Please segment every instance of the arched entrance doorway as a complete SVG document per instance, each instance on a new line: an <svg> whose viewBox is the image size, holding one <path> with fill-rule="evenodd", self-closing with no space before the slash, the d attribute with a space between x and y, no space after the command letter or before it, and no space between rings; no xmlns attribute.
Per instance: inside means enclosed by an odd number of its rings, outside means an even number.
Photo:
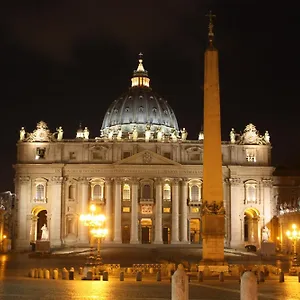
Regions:
<svg viewBox="0 0 300 300"><path fill-rule="evenodd" d="M244 241L246 245L250 244L255 246L258 247L260 243L259 225L259 221L260 217L258 210L257 210L253 208L249 208L245 210L244 215Z"/></svg>
<svg viewBox="0 0 300 300"><path fill-rule="evenodd" d="M201 227L200 223L200 219L196 218L198 219L194 218L196 219L190 219L190 223L189 221L190 227L190 243L193 244L199 244L200 242L200 231Z"/></svg>
<svg viewBox="0 0 300 300"><path fill-rule="evenodd" d="M141 221L141 240L142 244L150 244L152 239L152 220L149 218L142 218Z"/></svg>
<svg viewBox="0 0 300 300"><path fill-rule="evenodd" d="M40 240L41 238L42 233L41 229L44 224L46 224L48 228L47 217L47 211L45 208L41 207L37 207L32 210L31 230L30 234L30 238L31 242L35 242L36 240Z"/></svg>

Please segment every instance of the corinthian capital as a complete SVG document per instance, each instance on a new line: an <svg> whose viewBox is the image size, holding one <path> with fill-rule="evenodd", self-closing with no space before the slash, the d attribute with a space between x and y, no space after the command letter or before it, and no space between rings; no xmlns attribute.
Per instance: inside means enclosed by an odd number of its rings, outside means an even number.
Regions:
<svg viewBox="0 0 300 300"><path fill-rule="evenodd" d="M272 187L273 185L273 180L270 178L262 178L262 181L261 179L263 186L268 187Z"/></svg>
<svg viewBox="0 0 300 300"><path fill-rule="evenodd" d="M61 176L54 176L52 177L51 178L51 183L54 184L61 184L64 178Z"/></svg>
<svg viewBox="0 0 300 300"><path fill-rule="evenodd" d="M30 179L30 177L28 176L21 176L19 177L19 181L21 184L25 184L29 183Z"/></svg>
<svg viewBox="0 0 300 300"><path fill-rule="evenodd" d="M241 179L239 178L229 178L229 181L232 186L238 185L241 184Z"/></svg>

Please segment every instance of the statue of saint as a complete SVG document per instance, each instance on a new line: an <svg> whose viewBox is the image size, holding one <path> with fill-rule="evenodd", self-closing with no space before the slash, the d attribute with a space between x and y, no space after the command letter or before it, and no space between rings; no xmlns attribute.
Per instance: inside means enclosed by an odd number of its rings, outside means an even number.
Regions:
<svg viewBox="0 0 300 300"><path fill-rule="evenodd" d="M111 142L113 139L113 135L114 133L112 129L109 129L108 132L108 138Z"/></svg>
<svg viewBox="0 0 300 300"><path fill-rule="evenodd" d="M262 230L262 240L263 242L267 242L269 240L270 236L270 231L267 226L264 226Z"/></svg>
<svg viewBox="0 0 300 300"><path fill-rule="evenodd" d="M42 233L41 240L48 240L49 238L49 232L47 227L46 224L44 224L41 229Z"/></svg>
<svg viewBox="0 0 300 300"><path fill-rule="evenodd" d="M138 132L137 131L136 126L134 126L132 134L132 139L133 141L137 141L138 136Z"/></svg>
<svg viewBox="0 0 300 300"><path fill-rule="evenodd" d="M171 132L171 137L173 142L177 142L177 138L178 140L177 135L177 131L175 130L173 130L172 134Z"/></svg>
<svg viewBox="0 0 300 300"><path fill-rule="evenodd" d="M24 127L21 127L20 134L20 141L23 141L25 138L26 133Z"/></svg>
<svg viewBox="0 0 300 300"><path fill-rule="evenodd" d="M148 125L146 126L145 135L145 140L147 143L150 139L151 135L150 125Z"/></svg>
<svg viewBox="0 0 300 300"><path fill-rule="evenodd" d="M117 139L117 140L121 140L122 138L122 130L121 125L118 130Z"/></svg>
<svg viewBox="0 0 300 300"><path fill-rule="evenodd" d="M84 129L83 136L84 134L84 139L89 139L89 131L87 127L85 127Z"/></svg>
<svg viewBox="0 0 300 300"><path fill-rule="evenodd" d="M236 141L235 140L235 131L233 127L230 132L230 141L233 145Z"/></svg>
<svg viewBox="0 0 300 300"><path fill-rule="evenodd" d="M187 138L187 136L188 134L185 128L184 127L181 131L181 138L184 142Z"/></svg>
<svg viewBox="0 0 300 300"><path fill-rule="evenodd" d="M204 140L204 135L203 131L200 131L198 136L198 140Z"/></svg>
<svg viewBox="0 0 300 300"><path fill-rule="evenodd" d="M265 133L264 138L265 142L269 144L270 142L270 136L268 131L265 131Z"/></svg>
<svg viewBox="0 0 300 300"><path fill-rule="evenodd" d="M62 126L59 126L58 130L57 128L57 134L58 132L57 136L57 140L62 140L63 138L63 131Z"/></svg>

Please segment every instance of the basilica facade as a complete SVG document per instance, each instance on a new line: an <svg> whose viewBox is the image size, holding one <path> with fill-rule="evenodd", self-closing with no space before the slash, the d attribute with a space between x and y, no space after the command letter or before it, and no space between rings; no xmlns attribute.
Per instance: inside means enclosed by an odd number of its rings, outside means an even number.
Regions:
<svg viewBox="0 0 300 300"><path fill-rule="evenodd" d="M28 131L22 126L17 147L17 162L14 166L15 172L16 213L14 236L16 249L27 249L41 237L41 229L45 223L49 231L49 239L51 247L71 246L87 246L91 241L91 235L80 219L80 214L88 214L90 205L94 204L97 213L105 214L108 232L103 242L107 244L154 244L162 247L166 244L197 244L201 247L202 235L202 215L203 141L205 137L201 131L197 140L189 139L187 129L179 127L175 114L168 102L154 92L150 86L150 79L140 57L137 69L134 71L129 90L113 102L105 114L101 129L98 137L91 137L88 127L80 127L71 139L64 137L63 128L59 126L53 133L44 121L40 121L34 130ZM268 227L270 234L267 239L276 240L277 231L275 221L277 201L274 196L273 177L274 169L271 164L271 145L268 130L261 135L254 125L250 123L239 133L232 129L227 140L222 142L223 184L225 219L224 247L243 248L249 244L260 247L262 239L262 229Z"/></svg>

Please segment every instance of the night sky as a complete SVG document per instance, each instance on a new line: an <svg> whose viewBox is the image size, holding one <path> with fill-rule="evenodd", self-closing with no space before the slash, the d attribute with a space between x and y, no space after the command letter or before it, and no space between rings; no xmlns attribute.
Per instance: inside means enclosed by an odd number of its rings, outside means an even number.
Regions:
<svg viewBox="0 0 300 300"><path fill-rule="evenodd" d="M133 70L137 68L138 52L144 53L144 67L149 73L151 87L168 101L175 112L180 128L185 127L189 133L188 138L196 139L203 122L203 73L204 51L207 44L207 14L210 9L215 15L215 44L219 51L221 104L222 140L229 140L229 133L232 127L238 132L243 130L248 123L253 123L262 134L268 129L273 147L272 164L276 166L296 166L300 164L299 114L299 28L299 11L287 2L267 6L260 1L225 1L177 0L168 1L146 0L142 1L128 0L95 1L91 0L23 1L9 1L0 8L1 32L0 56L1 88L1 105L0 191L13 190L13 165L16 160L16 144L21 126L29 132L33 131L40 120L46 121L52 133L59 126L63 126L65 138L74 138L80 122L91 130L90 137L99 136L104 115L111 102L128 89Z"/></svg>

